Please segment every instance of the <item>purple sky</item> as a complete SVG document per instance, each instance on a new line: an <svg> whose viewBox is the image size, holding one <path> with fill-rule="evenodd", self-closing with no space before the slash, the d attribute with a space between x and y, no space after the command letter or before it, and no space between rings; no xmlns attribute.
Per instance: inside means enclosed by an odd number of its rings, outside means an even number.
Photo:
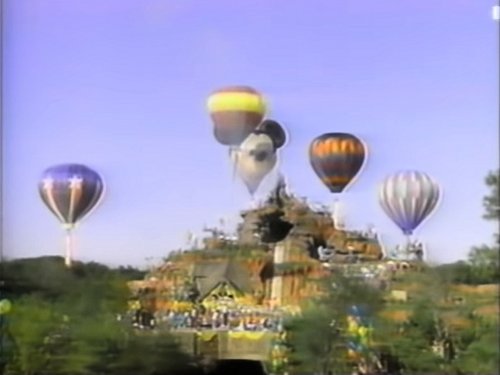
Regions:
<svg viewBox="0 0 500 375"><path fill-rule="evenodd" d="M376 225L389 246L403 239L398 229L383 213L376 200L376 186L385 176L400 169L413 168L427 172L442 184L445 199L437 212L416 234L427 243L432 261L449 261L464 257L472 245L490 241L494 226L483 221L481 200L486 191L482 178L498 164L498 23L491 19L492 1L480 0L385 1L279 0L230 1L160 0L4 0L4 137L3 142L4 226L3 251L10 258L62 253L62 230L38 196L37 183L41 172L50 165L65 162L83 162L103 174L109 187L103 204L83 222L77 233L77 258L113 264L145 264L145 257L159 257L184 244L188 229L199 233L204 223L215 224L220 217L235 217L239 209L248 206L249 196L240 182L233 183L226 149L213 139L211 123L205 109L206 96L214 89L230 84L249 84L265 93L271 104L270 116L286 124L293 139L282 152L282 169L296 193L328 204L333 198L308 166L307 150L310 140L327 131L348 131L365 139L371 150L368 166L344 199L348 224L363 230L368 222Z"/></svg>

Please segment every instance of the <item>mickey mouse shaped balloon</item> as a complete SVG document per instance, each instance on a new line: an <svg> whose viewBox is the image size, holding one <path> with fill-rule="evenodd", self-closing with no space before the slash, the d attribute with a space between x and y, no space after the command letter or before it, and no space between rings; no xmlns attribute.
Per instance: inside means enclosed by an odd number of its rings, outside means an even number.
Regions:
<svg viewBox="0 0 500 375"><path fill-rule="evenodd" d="M277 154L278 150L286 144L287 136L283 127L277 122L273 120L264 120L240 145L238 149L231 153L231 158L235 166L235 171L245 184L250 194L253 196L263 180L273 169L276 166L278 158Z"/></svg>

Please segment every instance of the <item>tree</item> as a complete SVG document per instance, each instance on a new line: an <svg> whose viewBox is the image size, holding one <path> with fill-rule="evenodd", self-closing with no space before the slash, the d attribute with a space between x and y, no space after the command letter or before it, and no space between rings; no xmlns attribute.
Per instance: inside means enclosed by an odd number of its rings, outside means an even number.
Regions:
<svg viewBox="0 0 500 375"><path fill-rule="evenodd" d="M60 343L64 345L59 349L55 367L63 374L113 374L112 365L123 351L126 343L127 333L127 328L117 320L115 314L101 310L97 310L92 314L85 315L72 313L66 322L64 331L60 334L62 335Z"/></svg>
<svg viewBox="0 0 500 375"><path fill-rule="evenodd" d="M404 277L403 282L407 285L411 285L415 288L408 304L410 315L406 322L399 327L389 320L385 322L379 321L379 328L375 331L384 335L384 342L389 343L388 352L402 363L405 370L411 373L434 373L459 375L464 374L471 374L482 375L499 373L496 367L499 359L498 348L498 320L491 321L474 313L474 305L469 304L460 307L450 304L448 297L450 293L449 275L444 272L442 267L428 267L413 275L409 274ZM452 323L455 319L464 323L457 326Z"/></svg>
<svg viewBox="0 0 500 375"><path fill-rule="evenodd" d="M16 347L12 335L10 331L8 318L7 314L2 314L0 311L0 374L4 374L4 370L7 365L12 359L16 352Z"/></svg>
<svg viewBox="0 0 500 375"><path fill-rule="evenodd" d="M7 365L7 373L14 375L33 375L134 374L153 375L185 373L192 361L175 343L171 336L142 336L133 331L127 322L117 320L118 315L126 312L129 293L126 283L126 274L132 271L114 270L96 263L86 264L76 264L74 268L67 270L56 261L44 259L43 262L53 274L42 277L39 287L35 285L33 277L41 276L36 266L37 260L23 261L15 261L10 270L16 269L24 278L18 276L17 281L25 285L21 295L14 287L10 292L15 297L12 311L9 317L9 330L17 348L16 352Z"/></svg>
<svg viewBox="0 0 500 375"><path fill-rule="evenodd" d="M7 367L8 373L19 374L40 374L49 369L53 364L52 359L55 343L62 324L62 315L55 312L50 303L44 301L38 297L33 297L27 296L17 301L10 317L10 331L17 347L16 355L12 359Z"/></svg>
<svg viewBox="0 0 500 375"><path fill-rule="evenodd" d="M486 220L493 220L498 221L500 218L500 198L499 194L500 178L500 170L495 171L491 171L487 176L485 180L486 185L490 190L489 194L483 198L483 205L485 209L485 212L483 216Z"/></svg>
<svg viewBox="0 0 500 375"><path fill-rule="evenodd" d="M311 301L310 306L305 306L302 316L289 322L290 334L290 343L293 348L291 358L298 368L305 371L310 371L321 374L328 374L334 371L341 373L349 372L353 365L347 357L347 345L349 341L347 330L347 317L352 306L359 306L366 311L369 317L375 317L381 306L381 295L378 290L366 284L363 280L346 277L340 274L335 274L323 283L323 295Z"/></svg>
<svg viewBox="0 0 500 375"><path fill-rule="evenodd" d="M138 335L133 333L128 336L127 343L123 350L118 356L112 365L113 373L124 375L134 375L138 374L151 375L161 375L185 373L192 367L193 361L190 356L182 352L179 346L170 335L161 334L157 335L146 333Z"/></svg>
<svg viewBox="0 0 500 375"><path fill-rule="evenodd" d="M2 276L4 283L3 291L7 297L13 300L24 295L31 295L36 294L46 300L54 300L62 296L71 291L71 287L75 276L65 268L63 258L59 257L39 257L41 258L22 259L3 262L2 267Z"/></svg>
<svg viewBox="0 0 500 375"><path fill-rule="evenodd" d="M305 311L302 317L291 322L289 326L291 333L291 338L290 342L293 348L292 361L300 366L299 368L317 373L326 374L332 368L334 348L342 345L340 334L333 323L333 313L325 306L319 306Z"/></svg>
<svg viewBox="0 0 500 375"><path fill-rule="evenodd" d="M476 284L488 284L500 281L500 264L499 249L498 245L490 246L482 245L473 248L469 254L470 274L471 283Z"/></svg>
<svg viewBox="0 0 500 375"><path fill-rule="evenodd" d="M472 268L472 278L477 279L477 283L496 283L500 281L500 236L497 232L495 235L495 243L491 246L483 245L478 247L474 247L469 254L469 262ZM486 220L500 222L499 182L500 184L499 171L495 172L490 172L485 180L486 184L490 190L489 194L483 198L483 204L485 211L483 216Z"/></svg>
<svg viewBox="0 0 500 375"><path fill-rule="evenodd" d="M79 285L91 283L95 285L112 279L121 284L122 289L126 289L126 281L143 277L144 273L131 267L121 267L113 269L101 264L94 262L87 263L75 262L71 269L65 268L63 257L51 256L21 259L2 262L2 291L6 298L14 299L24 295L31 295L36 294L46 300L56 301L61 298L66 300L69 295L78 295L84 289ZM106 293L107 289L103 289L101 293Z"/></svg>
<svg viewBox="0 0 500 375"><path fill-rule="evenodd" d="M441 365L445 362L432 349L433 342L438 338L437 325L437 317L435 311L431 308L434 301L423 299L415 303L408 321L401 327L395 327L393 322L390 327L386 327L383 331L386 340L390 342L390 353L394 355L402 364L403 368L410 373L442 373Z"/></svg>
<svg viewBox="0 0 500 375"><path fill-rule="evenodd" d="M463 346L462 354L456 360L454 364L458 374L485 375L500 373L499 362L500 364L500 354L498 348L499 338L498 323L494 324L490 324L480 321L471 329L462 333L461 337Z"/></svg>
<svg viewBox="0 0 500 375"><path fill-rule="evenodd" d="M375 331L377 340L386 344L383 350L383 354L392 357L392 362L398 365L399 370L403 369L410 373L439 373L444 374L443 367L446 363L446 360L433 351L433 344L438 343L442 344L445 338L442 334L443 325L440 319L444 309L443 303L448 297L450 290L450 283L447 279L447 275L432 267L423 267L417 272L409 273L403 276L401 281L402 285L413 285L411 298L406 304L406 309L409 313L407 320L401 324L395 323L391 318L379 320L377 330Z"/></svg>

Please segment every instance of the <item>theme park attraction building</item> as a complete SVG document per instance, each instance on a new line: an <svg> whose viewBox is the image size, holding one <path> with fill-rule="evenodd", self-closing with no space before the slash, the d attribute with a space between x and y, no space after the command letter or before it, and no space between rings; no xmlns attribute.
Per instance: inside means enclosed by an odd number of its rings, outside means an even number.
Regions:
<svg viewBox="0 0 500 375"><path fill-rule="evenodd" d="M165 263L151 270L144 280L135 281L129 284L134 294L148 295L147 308L157 311L171 308L172 303L179 302L191 292L195 293L198 302L207 300L223 286L231 289L235 298L244 303L265 306L295 306L317 292L317 283L313 281L328 274L327 263L339 265L352 263L363 264L378 263L383 257L381 246L376 238L362 233L336 229L330 213L326 211L315 211L303 200L286 193L282 184L273 192L262 206L240 213L243 221L238 228L237 239L230 239L217 229L211 229L212 236L204 239L203 249L181 251L171 254ZM331 255L326 262L320 260L320 248L331 250Z"/></svg>
<svg viewBox="0 0 500 375"><path fill-rule="evenodd" d="M319 292L318 280L329 274L331 267L351 264L366 265L379 263L383 256L381 246L376 238L362 233L336 229L330 212L313 210L304 200L287 193L284 184L280 184L270 195L262 206L240 213L243 221L239 227L236 239L231 239L216 229L211 230L212 236L204 239L203 249L181 251L173 254L161 265L152 270L144 280L131 282L130 287L140 303L141 308L152 313L160 313L175 310L188 312L195 305L209 308L224 301L241 310L247 310L263 315L267 312L284 313L293 313L299 310L301 303ZM194 334L188 330L176 332L186 347L203 354L222 359L242 358L264 360L263 355L270 352L271 332L238 332L230 327L228 331L215 332L206 330ZM210 349L200 344L200 338L203 334L205 343L217 341ZM329 254L326 260L321 253L324 249Z"/></svg>

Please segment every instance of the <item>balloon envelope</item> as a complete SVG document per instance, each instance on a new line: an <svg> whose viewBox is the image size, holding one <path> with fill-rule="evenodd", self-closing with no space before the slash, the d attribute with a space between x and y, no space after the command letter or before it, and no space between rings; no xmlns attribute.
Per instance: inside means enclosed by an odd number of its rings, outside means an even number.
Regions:
<svg viewBox="0 0 500 375"><path fill-rule="evenodd" d="M401 171L388 177L381 183L378 193L379 204L391 220L402 230L405 235L411 235L416 228L435 210L440 197L440 189L438 184L428 175L422 172L416 171Z"/></svg>
<svg viewBox="0 0 500 375"><path fill-rule="evenodd" d="M252 134L240 145L239 149L235 150L231 155L232 160L235 165L236 172L245 184L249 192L253 195L266 175L273 169L277 162L277 156L271 138L265 134Z"/></svg>
<svg viewBox="0 0 500 375"><path fill-rule="evenodd" d="M86 216L97 204L103 195L104 187L104 183L101 177L98 173L86 166L79 164L63 164L51 167L43 172L39 186L39 191L41 198L49 209L59 220L66 228L72 228L75 224Z"/></svg>
<svg viewBox="0 0 500 375"><path fill-rule="evenodd" d="M282 125L277 122L269 119L264 121L257 127L257 131L267 134L272 140L275 148L276 149L280 148L284 146L287 140L287 136L285 131Z"/></svg>
<svg viewBox="0 0 500 375"><path fill-rule="evenodd" d="M310 164L315 172L328 189L333 193L339 193L343 192L361 170L366 158L366 150L362 141L354 135L346 133L328 133L320 136L313 140L310 146L309 151Z"/></svg>
<svg viewBox="0 0 500 375"><path fill-rule="evenodd" d="M218 142L224 145L231 146L240 145L247 137L261 123L266 112L266 105L264 99L260 93L251 87L245 86L234 86L220 89L212 93L209 97L207 102L207 106L214 125L214 135Z"/></svg>

